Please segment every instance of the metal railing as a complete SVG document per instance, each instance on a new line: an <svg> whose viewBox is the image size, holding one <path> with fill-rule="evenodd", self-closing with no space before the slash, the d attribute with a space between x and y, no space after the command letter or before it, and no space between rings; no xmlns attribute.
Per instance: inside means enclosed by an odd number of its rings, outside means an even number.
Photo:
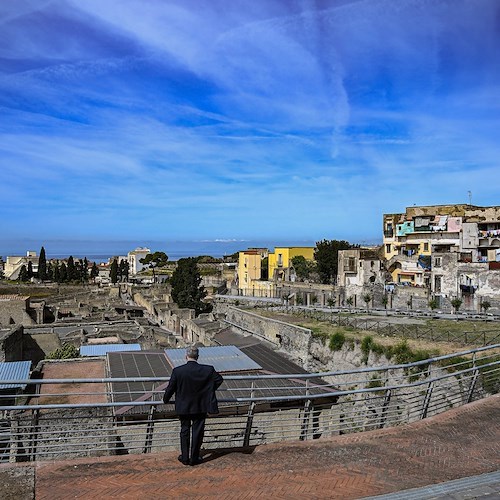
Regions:
<svg viewBox="0 0 500 500"><path fill-rule="evenodd" d="M500 388L500 344L407 364L310 374L278 375L228 375L218 394L221 414L207 419L204 445L206 449L250 446L280 441L314 439L399 425L431 416L497 392ZM178 449L179 424L172 407L162 403L163 387L168 378L127 378L12 380L3 381L0 397L0 460L15 462L89 456L147 453ZM149 390L117 391L115 385L122 382L144 384ZM8 394L9 385L27 385L22 394Z"/></svg>
<svg viewBox="0 0 500 500"><path fill-rule="evenodd" d="M460 331L461 332L444 331L431 327L433 326L418 324L404 324L392 323L385 319L358 317L354 315L345 315L339 314L339 310L331 311L327 311L302 307L288 307L287 312L306 318L329 322L340 327L346 327L360 330L373 331L384 336L398 337L417 340L422 339L434 342L450 342L459 343L463 345L494 345L500 341L500 326L494 330Z"/></svg>

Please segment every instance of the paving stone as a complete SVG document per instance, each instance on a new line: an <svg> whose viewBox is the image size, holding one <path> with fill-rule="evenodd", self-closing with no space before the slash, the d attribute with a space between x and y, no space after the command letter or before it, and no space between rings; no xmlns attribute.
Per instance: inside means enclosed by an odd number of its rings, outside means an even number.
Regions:
<svg viewBox="0 0 500 500"><path fill-rule="evenodd" d="M488 483L472 477L462 490L447 491L445 482L500 470L500 396L494 396L410 425L305 442L292 442L258 446L248 450L214 450L206 452L206 462L196 467L185 467L177 461L178 452L80 459L52 462L38 462L34 468L36 500L78 498L92 499L127 498L265 498L352 499L400 493L400 498L408 499L409 490L433 485L438 488L425 498L464 493L469 490L488 495ZM491 476L491 484L499 480ZM33 466L24 466L33 472Z"/></svg>

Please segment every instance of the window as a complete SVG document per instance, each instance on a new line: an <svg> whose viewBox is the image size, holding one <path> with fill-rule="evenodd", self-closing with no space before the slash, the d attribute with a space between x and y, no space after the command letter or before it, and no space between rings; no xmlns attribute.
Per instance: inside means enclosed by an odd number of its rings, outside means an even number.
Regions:
<svg viewBox="0 0 500 500"><path fill-rule="evenodd" d="M279 266L283 266L283 258L282 254L278 254L278 260L277 265Z"/></svg>
<svg viewBox="0 0 500 500"><path fill-rule="evenodd" d="M441 283L442 277L440 276L435 276L434 285L434 292L436 293L440 293L441 291Z"/></svg>
<svg viewBox="0 0 500 500"><path fill-rule="evenodd" d="M428 252L429 248L429 243L427 242L425 243L424 244L424 252Z"/></svg>
<svg viewBox="0 0 500 500"><path fill-rule="evenodd" d="M386 244L386 253L391 253L391 244Z"/></svg>
<svg viewBox="0 0 500 500"><path fill-rule="evenodd" d="M434 266L437 267L441 267L442 265L442 261L441 257L435 257L434 262Z"/></svg>

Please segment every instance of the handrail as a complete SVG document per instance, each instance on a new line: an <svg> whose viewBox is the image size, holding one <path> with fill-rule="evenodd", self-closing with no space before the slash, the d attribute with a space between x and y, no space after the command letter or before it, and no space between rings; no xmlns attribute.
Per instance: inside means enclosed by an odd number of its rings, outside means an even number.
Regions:
<svg viewBox="0 0 500 500"><path fill-rule="evenodd" d="M228 375L224 377L227 380L245 380L294 378L299 379L320 378L361 373L367 373L375 371L394 370L405 368L411 368L448 359L461 357L472 354L489 350L500 349L500 344L494 344L496 345L484 346L469 350L440 356L405 364L387 365L376 367L369 367L352 370L335 371L293 374L259 374L237 375ZM123 377L119 378L91 378L69 379L16 379L2 380L0 385L24 385L57 384L96 383L119 382L168 382L171 377Z"/></svg>
<svg viewBox="0 0 500 500"><path fill-rule="evenodd" d="M303 440L399 425L428 417L481 398L500 390L500 343L411 363L307 374L253 375L226 375L225 380L233 383L222 386L218 392L222 419L210 418L207 422L206 447L242 446L295 439ZM39 386L43 384L103 384L105 387L91 387L88 393L79 387L72 392L42 392L35 390L0 395L7 405L0 405L0 461L41 460L68 457L123 453L144 453L177 448L179 424L174 411L174 400L166 407L161 399L168 377L116 378L3 380L0 385ZM136 382L145 384L124 390L113 391L113 384L119 382ZM70 399L60 399L67 402L55 403L52 398L81 397L93 397L99 402L76 402ZM130 401L117 401L111 397L129 393ZM310 382L311 377L322 380Z"/></svg>

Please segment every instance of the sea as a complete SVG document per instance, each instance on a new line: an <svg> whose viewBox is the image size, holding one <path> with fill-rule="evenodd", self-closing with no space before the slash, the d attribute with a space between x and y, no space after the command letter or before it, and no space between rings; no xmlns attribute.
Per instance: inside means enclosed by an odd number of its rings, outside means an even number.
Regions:
<svg viewBox="0 0 500 500"><path fill-rule="evenodd" d="M43 245L48 259L60 259L67 258L71 255L75 258L87 258L89 262L106 262L113 256L125 256L131 251L139 247L148 247L151 252L162 251L168 255L170 261L176 261L182 258L206 255L219 258L250 248L266 248L272 251L276 247L302 246L307 247L314 247L317 241L304 239L279 241L268 239L253 240L239 239L190 240L157 241L151 240L147 241L131 240L124 241L118 240L111 241L75 240L50 240L42 241L31 239L9 240L0 241L0 254L5 262L6 256L21 256L26 255L28 251L34 251L38 255Z"/></svg>

